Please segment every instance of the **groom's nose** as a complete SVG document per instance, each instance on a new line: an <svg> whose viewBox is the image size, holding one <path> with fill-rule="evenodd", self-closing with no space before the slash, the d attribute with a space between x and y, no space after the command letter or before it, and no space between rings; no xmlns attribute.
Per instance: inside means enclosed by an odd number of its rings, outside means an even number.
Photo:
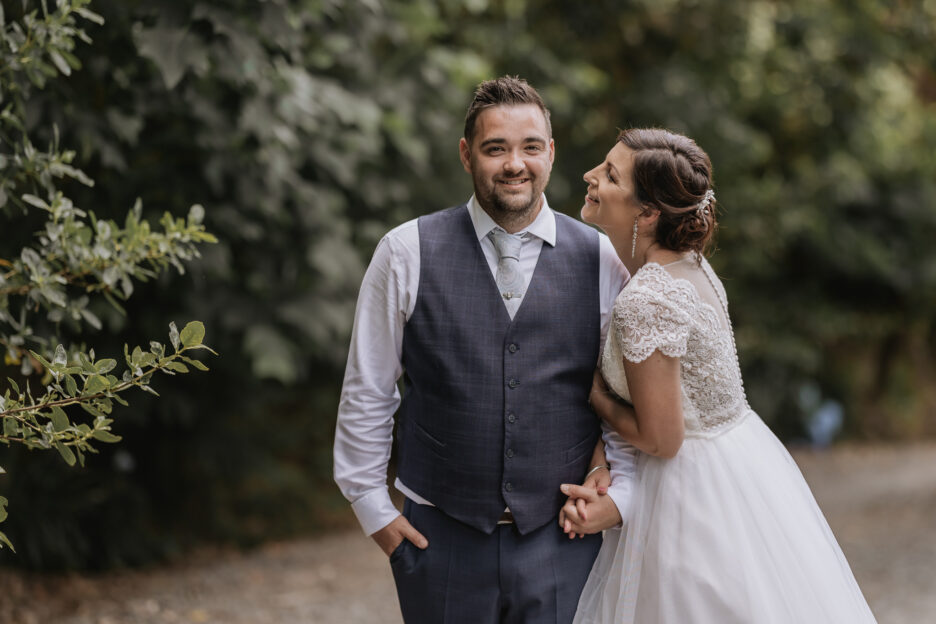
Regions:
<svg viewBox="0 0 936 624"><path fill-rule="evenodd" d="M508 172L515 173L523 170L525 166L523 160L517 151L511 151L504 163L504 170Z"/></svg>

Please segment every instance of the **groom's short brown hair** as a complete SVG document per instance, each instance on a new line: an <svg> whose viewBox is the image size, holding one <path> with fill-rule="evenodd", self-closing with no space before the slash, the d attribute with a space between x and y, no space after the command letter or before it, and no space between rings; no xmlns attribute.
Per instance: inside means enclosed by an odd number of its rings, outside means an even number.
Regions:
<svg viewBox="0 0 936 624"><path fill-rule="evenodd" d="M524 105L529 104L537 106L543 112L549 139L552 135L550 119L550 114L538 92L523 79L510 75L481 82L475 91L473 100L468 108L465 120L464 138L470 144L473 138L476 120L479 114L485 109L500 105Z"/></svg>

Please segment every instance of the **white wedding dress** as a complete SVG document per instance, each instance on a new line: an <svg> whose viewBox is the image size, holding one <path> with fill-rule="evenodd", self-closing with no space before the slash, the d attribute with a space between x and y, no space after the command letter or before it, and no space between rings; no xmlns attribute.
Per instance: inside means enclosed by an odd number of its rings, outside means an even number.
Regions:
<svg viewBox="0 0 936 624"><path fill-rule="evenodd" d="M630 400L622 361L641 362L656 350L680 360L685 439L675 458L665 459L638 453L632 508L625 515L625 530L608 530L580 600L574 624L857 624L875 621L838 544L800 472L785 448L746 403L724 289L706 260L691 255L666 267L651 262L639 269L617 299L602 361L602 373L613 392ZM606 427L604 436L617 436Z"/></svg>

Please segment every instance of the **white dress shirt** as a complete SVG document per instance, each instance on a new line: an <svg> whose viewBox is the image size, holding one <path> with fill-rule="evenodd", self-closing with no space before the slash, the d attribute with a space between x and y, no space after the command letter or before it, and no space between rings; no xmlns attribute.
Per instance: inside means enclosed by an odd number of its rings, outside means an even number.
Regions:
<svg viewBox="0 0 936 624"><path fill-rule="evenodd" d="M414 310L419 282L420 260L417 220L413 219L391 230L380 241L363 279L356 309L348 358L339 406L334 451L334 477L341 491L349 501L365 533L370 535L393 521L399 514L390 497L387 485L387 471L392 445L393 416L401 400L397 383L403 372L401 360L404 327ZM599 279L602 346L606 334L614 301L629 277L607 237L600 233L600 262ZM608 492L624 518L629 504L635 465L635 449L615 435L610 436L605 432L606 453L612 466L612 485ZM533 223L521 232L523 242L519 262L526 287L530 282L543 244L556 245L556 217L543 197L542 207ZM488 233L498 226L471 196L468 211L485 258L494 276L499 258ZM395 487L416 503L431 504L396 479ZM522 297L503 301L512 319L521 304Z"/></svg>

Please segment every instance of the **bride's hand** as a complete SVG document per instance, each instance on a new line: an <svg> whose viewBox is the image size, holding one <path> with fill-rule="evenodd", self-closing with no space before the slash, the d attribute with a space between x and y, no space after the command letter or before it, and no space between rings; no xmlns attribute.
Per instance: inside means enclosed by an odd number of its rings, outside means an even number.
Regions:
<svg viewBox="0 0 936 624"><path fill-rule="evenodd" d="M582 486L588 488L596 490L601 495L605 494L611 483L610 467L606 456L603 438L599 436L590 461L588 470Z"/></svg>
<svg viewBox="0 0 936 624"><path fill-rule="evenodd" d="M607 464L601 465L599 463L598 469L591 473L582 484L582 487L594 490L600 495L606 494L608 487L611 483L610 469L606 468Z"/></svg>

